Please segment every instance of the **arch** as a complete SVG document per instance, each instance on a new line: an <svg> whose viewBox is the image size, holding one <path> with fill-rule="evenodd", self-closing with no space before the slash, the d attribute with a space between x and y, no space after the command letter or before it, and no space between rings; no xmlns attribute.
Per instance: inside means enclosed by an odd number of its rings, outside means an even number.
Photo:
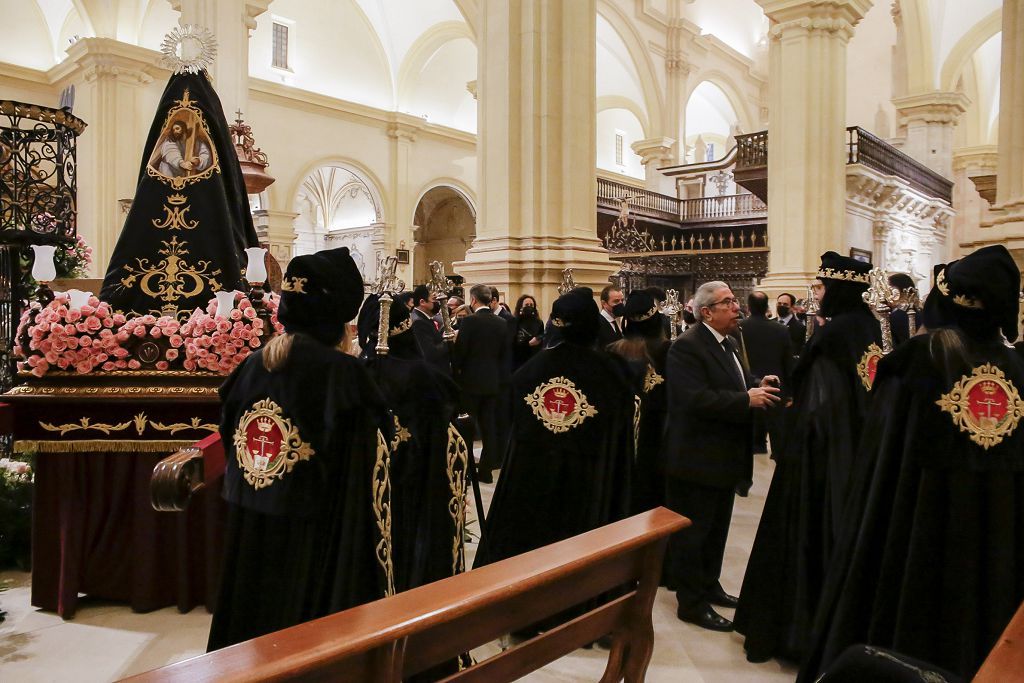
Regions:
<svg viewBox="0 0 1024 683"><path fill-rule="evenodd" d="M363 9L359 2L352 0L349 3L354 10L360 17L371 34L372 44L374 45L377 56L385 66L385 70L391 83L389 83L392 94L392 101L391 108L396 110L397 104L395 78L394 66L390 57L384 46L381 36L375 25Z"/></svg>
<svg viewBox="0 0 1024 683"><path fill-rule="evenodd" d="M753 132L756 125L755 121L748 108L745 99L740 95L742 91L730 76L718 70L713 69L701 72L694 80L694 84L686 93L683 109L684 117L686 107L695 90L704 82L708 82L720 89L732 107L744 132Z"/></svg>
<svg viewBox="0 0 1024 683"><path fill-rule="evenodd" d="M961 37L951 50L942 67L940 79L941 88L945 91L954 91L959 77L977 50L992 37L1001 31L1002 23L1002 10L998 8L976 24Z"/></svg>
<svg viewBox="0 0 1024 683"><path fill-rule="evenodd" d="M452 0L472 32L474 44L476 41L476 37L479 33L478 27L479 19L479 8L477 0Z"/></svg>
<svg viewBox="0 0 1024 683"><path fill-rule="evenodd" d="M596 109L597 113L610 109L625 109L634 115L639 121L644 133L644 137L652 137L650 128L650 124L644 111L638 104L631 99L623 96L615 95L604 95L597 98L596 103Z"/></svg>
<svg viewBox="0 0 1024 683"><path fill-rule="evenodd" d="M663 106L662 93L658 83L650 53L643 38L636 29L633 20L610 0L597 0L597 12L608 21L625 45L640 79L640 85L644 98L644 103L647 113L647 117L639 117L642 123L645 119L652 125L659 128L663 125ZM650 130L645 126L645 132Z"/></svg>
<svg viewBox="0 0 1024 683"><path fill-rule="evenodd" d="M438 177L424 184L416 194L416 200L413 207L413 212L420 203L425 195L432 190L441 187L447 187L459 193L466 201L470 208L474 218L477 216L477 201L475 193L470 187L463 182L454 178L448 177Z"/></svg>
<svg viewBox="0 0 1024 683"><path fill-rule="evenodd" d="M383 190L384 186L373 172L360 162L349 158L337 156L323 158L307 165L297 177L290 186L290 190L286 200L293 204L304 182L316 169L327 166L338 167L350 172L362 181L369 190L377 212L377 221L383 223L387 222L386 210L388 205L385 201L386 197Z"/></svg>
<svg viewBox="0 0 1024 683"><path fill-rule="evenodd" d="M429 278L429 264L436 260L449 265L463 260L476 235L476 214L474 206L463 189L446 180L431 187L421 194L414 208L413 255L412 262L413 282L426 282Z"/></svg>
<svg viewBox="0 0 1024 683"><path fill-rule="evenodd" d="M408 104L405 99L411 90L417 76L421 74L428 62L445 44L458 39L468 39L476 46L475 37L466 22L448 21L436 24L417 37L406 53L394 83L394 97L396 108L400 109Z"/></svg>
<svg viewBox="0 0 1024 683"><path fill-rule="evenodd" d="M932 31L928 5L928 0L899 0L902 23L905 63L907 71L907 93L926 92L934 89L935 85Z"/></svg>

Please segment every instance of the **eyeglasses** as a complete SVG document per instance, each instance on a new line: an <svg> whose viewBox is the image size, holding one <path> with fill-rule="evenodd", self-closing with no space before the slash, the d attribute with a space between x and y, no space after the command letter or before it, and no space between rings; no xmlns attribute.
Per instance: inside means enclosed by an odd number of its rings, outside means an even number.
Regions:
<svg viewBox="0 0 1024 683"><path fill-rule="evenodd" d="M734 297L728 297L712 303L707 307L712 307L721 304L725 304L728 306L739 305L739 300Z"/></svg>

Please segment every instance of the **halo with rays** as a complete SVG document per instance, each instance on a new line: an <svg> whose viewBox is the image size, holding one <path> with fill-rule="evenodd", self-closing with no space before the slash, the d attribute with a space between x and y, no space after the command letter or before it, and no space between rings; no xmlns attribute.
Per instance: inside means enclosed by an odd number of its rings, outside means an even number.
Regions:
<svg viewBox="0 0 1024 683"><path fill-rule="evenodd" d="M217 46L214 34L207 28L191 24L176 27L166 35L161 45L160 51L163 55L163 60L174 73L190 73L197 74L201 71L209 68L213 63L216 54Z"/></svg>

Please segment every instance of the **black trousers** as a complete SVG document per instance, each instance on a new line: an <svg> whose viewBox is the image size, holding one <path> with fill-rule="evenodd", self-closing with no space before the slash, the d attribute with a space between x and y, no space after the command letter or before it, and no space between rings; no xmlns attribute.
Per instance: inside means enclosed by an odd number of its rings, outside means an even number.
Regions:
<svg viewBox="0 0 1024 683"><path fill-rule="evenodd" d="M666 480L666 507L692 520L691 526L675 534L670 538L667 551L666 571L669 585L674 586L680 608L684 611L694 611L704 606L712 592L718 587L734 501L734 489L709 487L668 476Z"/></svg>
<svg viewBox="0 0 1024 683"><path fill-rule="evenodd" d="M463 399L467 411L476 421L478 428L478 433L482 442L482 450L478 469L482 472L487 472L501 467L504 454L506 438L502 438L504 431L501 427L501 417L499 413L501 406L501 394L485 396L470 394L464 394Z"/></svg>

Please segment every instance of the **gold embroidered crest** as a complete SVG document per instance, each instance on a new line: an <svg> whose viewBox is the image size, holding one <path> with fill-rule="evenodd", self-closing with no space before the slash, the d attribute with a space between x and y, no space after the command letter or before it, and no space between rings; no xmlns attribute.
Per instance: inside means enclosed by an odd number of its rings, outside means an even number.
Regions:
<svg viewBox="0 0 1024 683"><path fill-rule="evenodd" d="M187 88L181 100L176 100L177 104L169 110L161 132L146 166L147 174L169 185L177 191L188 185L211 177L214 172L220 173L217 152L202 112L191 98Z"/></svg>
<svg viewBox="0 0 1024 683"><path fill-rule="evenodd" d="M288 418L283 416L281 407L269 398L258 401L243 415L234 434L235 458L243 471L245 480L257 490L269 486L289 472L297 462L310 459L315 453L312 447L303 441L297 429Z"/></svg>
<svg viewBox="0 0 1024 683"><path fill-rule="evenodd" d="M392 451L396 451L400 445L411 438L411 432L401 424L397 415L393 415L394 426L395 428L394 435L390 447Z"/></svg>
<svg viewBox="0 0 1024 683"><path fill-rule="evenodd" d="M881 349L874 342L868 347L857 366L857 372L866 391L871 391L876 376L878 363L884 356Z"/></svg>
<svg viewBox="0 0 1024 683"><path fill-rule="evenodd" d="M643 391L645 394L650 392L654 387L664 382L664 378L656 371L652 365L648 364L643 385Z"/></svg>
<svg viewBox="0 0 1024 683"><path fill-rule="evenodd" d="M968 433L972 441L986 449L999 444L1014 432L1024 412L1024 403L1015 387L1000 369L989 362L982 366L974 368L971 375L963 377L946 393L936 403L942 410L949 413L960 430Z"/></svg>
<svg viewBox="0 0 1024 683"><path fill-rule="evenodd" d="M287 277L282 280L281 290L295 293L305 293L304 286L308 279L304 277Z"/></svg>
<svg viewBox="0 0 1024 683"><path fill-rule="evenodd" d="M587 397L577 389L572 381L564 377L558 376L540 385L530 394L524 397L525 402L529 405L535 415L547 429L555 433L562 433L576 427L587 418L597 414L596 408L589 403Z"/></svg>

